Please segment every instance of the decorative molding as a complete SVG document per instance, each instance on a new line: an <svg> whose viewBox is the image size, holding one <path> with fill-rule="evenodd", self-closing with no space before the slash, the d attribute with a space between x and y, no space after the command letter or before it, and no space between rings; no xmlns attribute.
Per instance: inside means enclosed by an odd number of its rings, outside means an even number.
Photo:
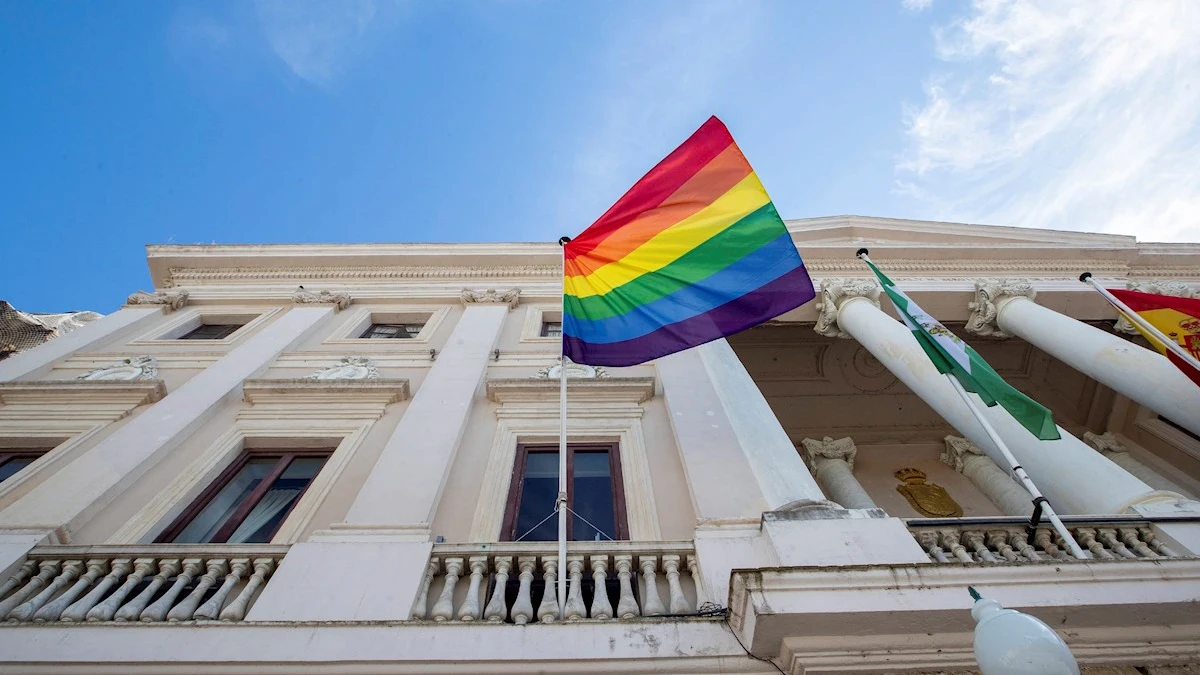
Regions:
<svg viewBox="0 0 1200 675"><path fill-rule="evenodd" d="M609 379L609 375L605 368L569 362L566 365L566 376L568 380L575 379ZM538 370L532 379L548 379L559 380L563 369L558 363Z"/></svg>
<svg viewBox="0 0 1200 675"><path fill-rule="evenodd" d="M420 304L389 304L360 305L330 334L323 340L321 344L351 346L357 351L390 352L414 345L427 345L450 313L451 307L444 305ZM423 325L419 333L412 338L391 340L375 340L360 337L372 323L414 323L420 321ZM428 345L419 350L424 359L428 360Z"/></svg>
<svg viewBox="0 0 1200 675"><path fill-rule="evenodd" d="M849 437L842 438L836 440L827 436L821 440L806 438L801 441L803 449L802 456L812 472L816 470L818 461L822 459L831 460L843 460L852 471L857 451L854 441Z"/></svg>
<svg viewBox="0 0 1200 675"><path fill-rule="evenodd" d="M407 379L341 379L325 380L303 378L299 379L247 379L243 385L243 398L252 407L239 411L239 419L279 419L283 418L303 420L334 416L340 419L378 419L386 406L409 398L409 383Z"/></svg>
<svg viewBox="0 0 1200 675"><path fill-rule="evenodd" d="M574 401L584 399L596 402L621 402L640 405L654 397L655 381L653 377L595 379L589 380L578 380L568 376L569 397ZM487 381L486 390L489 400L503 405L515 403L536 403L552 401L557 405L559 390L557 379L524 378L520 379L492 379Z"/></svg>
<svg viewBox="0 0 1200 675"><path fill-rule="evenodd" d="M1148 279L1144 280L1130 280L1126 282L1126 289L1146 293L1160 295L1177 296L1187 298L1193 297L1194 292L1188 284L1181 281L1165 279ZM1115 332L1136 335L1140 334L1131 322L1123 316L1119 314L1113 328Z"/></svg>
<svg viewBox="0 0 1200 675"><path fill-rule="evenodd" d="M561 277L561 265L499 266L449 266L349 266L334 268L294 267L254 268L250 267L220 268L193 268L171 267L168 274L168 287L212 283L297 280L342 281L356 280L369 281L412 280L498 279L519 278L552 278Z"/></svg>
<svg viewBox="0 0 1200 675"><path fill-rule="evenodd" d="M336 292L325 289L318 291L312 291L299 286L292 296L292 300L294 304L333 304L337 310L343 310L349 307L352 301L351 296L345 292Z"/></svg>
<svg viewBox="0 0 1200 675"><path fill-rule="evenodd" d="M1007 338L1012 336L1001 330L997 323L999 310L1005 301L1012 298L1023 297L1034 301L1036 294L1032 282L1027 279L980 279L975 281L975 299L967 304L970 314L966 323L966 332L976 335L999 338Z"/></svg>
<svg viewBox="0 0 1200 675"><path fill-rule="evenodd" d="M837 323L838 314L843 303L852 298L865 298L877 307L881 306L879 299L882 290L878 282L873 279L851 278L829 278L821 281L820 286L819 301L816 307L818 316L814 329L817 333L827 337L850 339L850 335L841 330Z"/></svg>
<svg viewBox="0 0 1200 675"><path fill-rule="evenodd" d="M153 380L158 378L158 372L157 363L153 357L146 355L125 358L112 365L98 367L76 377L77 380L98 381L120 381Z"/></svg>
<svg viewBox="0 0 1200 675"><path fill-rule="evenodd" d="M361 356L342 356L338 364L324 368L304 377L305 380L337 381L346 380L375 380L381 377L379 370L370 358Z"/></svg>
<svg viewBox="0 0 1200 675"><path fill-rule="evenodd" d="M518 306L521 289L516 288L501 292L493 289L483 290L478 290L464 289L461 293L461 301L465 304L469 305L474 304L503 304L507 305L509 309L514 309Z"/></svg>
<svg viewBox="0 0 1200 675"><path fill-rule="evenodd" d="M963 473L967 456L985 456L984 451L966 438L949 435L944 438L944 448L940 456L940 461L952 467L959 473Z"/></svg>
<svg viewBox="0 0 1200 675"><path fill-rule="evenodd" d="M158 290L152 293L140 290L127 297L126 305L162 305L165 314L182 308L187 304L189 293L185 290Z"/></svg>
<svg viewBox="0 0 1200 675"><path fill-rule="evenodd" d="M125 381L121 380L72 380L17 381L0 383L0 401L5 407L0 409L0 420L15 414L14 407L30 408L21 414L42 418L51 416L78 419L82 415L98 415L100 420L113 421L125 416L132 408L161 400L166 394L165 384L160 380ZM113 415L113 410L121 410L120 414Z"/></svg>

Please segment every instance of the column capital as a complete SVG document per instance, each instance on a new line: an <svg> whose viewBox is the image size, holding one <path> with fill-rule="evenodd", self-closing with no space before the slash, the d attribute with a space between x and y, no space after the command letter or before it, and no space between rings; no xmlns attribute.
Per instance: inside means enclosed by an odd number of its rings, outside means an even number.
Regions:
<svg viewBox="0 0 1200 675"><path fill-rule="evenodd" d="M944 438L945 447L940 456L940 460L960 473L964 472L965 462L972 456L984 456L983 450L966 438L949 435Z"/></svg>
<svg viewBox="0 0 1200 675"><path fill-rule="evenodd" d="M509 309L514 309L518 306L521 289L514 288L506 291L498 291L493 289L481 290L464 289L460 296L462 302L467 305L478 304L506 304Z"/></svg>
<svg viewBox="0 0 1200 675"><path fill-rule="evenodd" d="M187 304L189 295L187 290L158 290L154 292L138 291L128 296L126 305L163 305L163 313L168 313L182 308Z"/></svg>
<svg viewBox="0 0 1200 675"><path fill-rule="evenodd" d="M1103 454L1107 455L1111 453L1128 453L1128 448L1120 442L1110 430L1101 434L1096 434L1092 432L1085 432L1083 435L1085 443Z"/></svg>
<svg viewBox="0 0 1200 675"><path fill-rule="evenodd" d="M855 298L864 298L879 308L881 287L874 279L859 279L829 278L821 281L819 292L819 301L817 305L818 315L814 330L823 336L850 339L852 336L842 330L837 321L839 311L846 302Z"/></svg>
<svg viewBox="0 0 1200 675"><path fill-rule="evenodd" d="M806 438L801 441L803 448L803 457L812 470L816 469L818 460L842 460L852 469L857 450L852 438L848 437L835 440L827 436L821 440Z"/></svg>
<svg viewBox="0 0 1200 675"><path fill-rule="evenodd" d="M1022 297L1032 300L1037 296L1032 283L1029 279L977 279L975 283L975 299L968 303L970 314L966 323L966 331L971 334L1001 338L1012 337L1000 328L997 321L1000 309L1007 300Z"/></svg>
<svg viewBox="0 0 1200 675"><path fill-rule="evenodd" d="M1193 297L1195 293L1187 283L1181 281L1162 279L1154 280L1130 280L1126 282L1126 289L1151 294L1175 296L1187 298ZM1136 335L1140 334L1136 328L1123 316L1118 316L1113 328L1115 332Z"/></svg>
<svg viewBox="0 0 1200 675"><path fill-rule="evenodd" d="M299 286L292 296L292 300L294 304L333 304L335 307L335 311L345 309L349 307L352 301L351 296L345 292L336 292L325 289L318 291L312 291Z"/></svg>

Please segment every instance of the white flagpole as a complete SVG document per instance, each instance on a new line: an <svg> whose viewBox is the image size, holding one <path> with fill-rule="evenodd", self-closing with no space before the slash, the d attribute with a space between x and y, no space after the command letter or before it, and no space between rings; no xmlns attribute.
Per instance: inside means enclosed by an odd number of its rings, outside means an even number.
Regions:
<svg viewBox="0 0 1200 675"><path fill-rule="evenodd" d="M1081 548L1042 494L988 421L983 415L957 378L950 374L945 374L946 377L1008 463L1012 472L1033 498L1034 508L1034 516L1030 522L1031 536L1039 512L1044 512L1074 557L1081 560L1091 558ZM1030 546L1035 542L1030 541Z"/></svg>
<svg viewBox="0 0 1200 675"><path fill-rule="evenodd" d="M565 331L560 331L560 403L559 410L560 418L559 441L559 491L556 503L558 514L558 564L557 591L560 614L560 620L565 620L565 611L567 588L567 565L566 561L567 543L567 493L568 489L567 476L567 379L565 349ZM565 246L570 240L566 237L561 237L559 242L563 252L562 267L564 291L563 296L563 319L562 324L565 329L565 281L566 277L565 264Z"/></svg>
<svg viewBox="0 0 1200 675"><path fill-rule="evenodd" d="M1080 277L1080 281L1086 283L1099 293L1123 314L1130 321L1149 334L1153 335L1177 356L1196 369L1200 371L1200 362L1188 352L1181 347L1176 341L1164 335L1157 329L1124 303L1109 292L1093 279L1091 272L1085 272Z"/></svg>

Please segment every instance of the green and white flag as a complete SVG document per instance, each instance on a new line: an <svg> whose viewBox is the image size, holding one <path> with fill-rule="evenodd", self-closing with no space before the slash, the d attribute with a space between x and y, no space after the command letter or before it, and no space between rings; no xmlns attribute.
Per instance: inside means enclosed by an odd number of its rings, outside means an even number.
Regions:
<svg viewBox="0 0 1200 675"><path fill-rule="evenodd" d="M864 260L875 274L904 322L912 332L939 372L955 377L967 391L975 393L989 406L1000 405L1031 433L1041 440L1055 440L1061 437L1048 409L1009 385L970 347L917 305L869 260Z"/></svg>

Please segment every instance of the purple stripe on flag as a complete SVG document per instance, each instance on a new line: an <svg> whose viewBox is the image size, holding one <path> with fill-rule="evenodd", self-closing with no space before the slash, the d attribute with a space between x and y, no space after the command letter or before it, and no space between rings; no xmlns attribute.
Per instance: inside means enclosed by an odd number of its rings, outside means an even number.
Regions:
<svg viewBox="0 0 1200 675"><path fill-rule="evenodd" d="M564 336L564 354L576 363L606 366L625 366L636 365L671 353L703 344L744 330L803 305L815 296L815 291L805 266L799 266L756 289L710 311L663 327L641 337L614 343L589 343L570 336Z"/></svg>

